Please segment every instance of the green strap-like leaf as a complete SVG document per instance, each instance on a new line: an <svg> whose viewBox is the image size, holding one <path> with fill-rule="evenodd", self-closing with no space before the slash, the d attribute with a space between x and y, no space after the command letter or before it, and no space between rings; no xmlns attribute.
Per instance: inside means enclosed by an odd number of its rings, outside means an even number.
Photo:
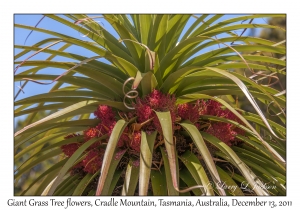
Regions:
<svg viewBox="0 0 300 210"><path fill-rule="evenodd" d="M142 131L141 140L140 165L139 184L139 195L146 196L148 191L149 181L151 172L152 160L154 143L156 138L157 133L156 131L149 135Z"/></svg>
<svg viewBox="0 0 300 210"><path fill-rule="evenodd" d="M187 168L183 168L185 169L180 170L180 177L188 187L192 187L197 185L197 183ZM197 189L193 189L192 191L196 196L200 196L204 194L200 189L201 188L195 188Z"/></svg>
<svg viewBox="0 0 300 210"><path fill-rule="evenodd" d="M166 178L164 167L163 165L159 170L151 170L151 183L154 197L155 196L164 196L168 195L168 190Z"/></svg>
<svg viewBox="0 0 300 210"><path fill-rule="evenodd" d="M149 39L149 35L151 35L151 31L153 26L153 21L152 23L151 15L147 14L139 14L137 20L139 24L140 25L136 25L136 28L139 28L141 37L141 42L147 46L148 44Z"/></svg>
<svg viewBox="0 0 300 210"><path fill-rule="evenodd" d="M45 187L47 188L44 188L41 194L41 196L46 196L48 193L53 184L57 178L57 176Z"/></svg>
<svg viewBox="0 0 300 210"><path fill-rule="evenodd" d="M134 165L138 163L137 160L135 163L132 161L131 160L127 166L126 172L124 180L124 182L121 195L125 196L130 196L134 195L136 189L137 183L139 179L139 165Z"/></svg>
<svg viewBox="0 0 300 210"><path fill-rule="evenodd" d="M166 33L165 45L165 49L167 52L175 41L175 44L178 40L177 34L178 28L181 24L182 18L189 18L189 16L188 15L176 14L177 15L170 16L168 21L168 25Z"/></svg>
<svg viewBox="0 0 300 210"><path fill-rule="evenodd" d="M268 171L271 170L270 173L274 172L272 171L276 172L276 174L280 176L280 174L283 175L287 174L286 173L286 171L277 166L273 161L263 156L259 155L259 153L255 153L247 150L246 149L234 146L234 147L231 148L240 156L240 155L249 160L261 166ZM281 178L284 178L282 175Z"/></svg>
<svg viewBox="0 0 300 210"><path fill-rule="evenodd" d="M170 170L170 172L172 179L173 186L175 190L179 191L179 185L178 187L179 177L177 173L178 170L176 162L177 162L177 159L175 151L175 143L173 138L172 123L170 112L169 111L167 112L156 112L156 114L159 120L160 124L162 128L164 139L164 143L166 150L169 164L170 168L166 167L165 169L167 175L167 170Z"/></svg>
<svg viewBox="0 0 300 210"><path fill-rule="evenodd" d="M184 35L183 35L181 40L185 40L191 33L194 29L195 30L200 23L204 24L203 21L208 15L209 14L202 14L204 15L200 15L196 20L187 30Z"/></svg>
<svg viewBox="0 0 300 210"><path fill-rule="evenodd" d="M121 171L120 170L118 174L116 174L116 170L119 163L126 151L124 150L125 151L120 151L116 154L113 156L116 157L112 159L108 172L108 174L114 174L116 175L113 176L108 176L106 177L102 192L101 196L102 195L111 195L111 194L113 191L117 181L119 181L114 179L118 179L116 178L120 176Z"/></svg>
<svg viewBox="0 0 300 210"><path fill-rule="evenodd" d="M261 46L265 49L259 49L260 51L264 51L268 49L263 47L266 45L267 46L273 46L274 42L260 38L256 37L244 36L239 38L235 36L233 37L226 37L217 39L213 39L210 41L201 44L188 52L187 53L184 58L184 61L203 49L217 44L230 42L237 41L244 43L245 43L246 47L250 45L249 42L254 43L259 47ZM214 50L208 53L204 53L191 59L182 65L183 66L187 66L196 61L193 60L200 60L205 61L206 59L205 58L201 59L204 55L207 58L220 54L223 54L224 49L225 50L230 50L223 47L221 51L221 49ZM248 52L250 52L246 50L247 47L245 48L239 48L239 50L244 50L242 51ZM257 50L253 49L249 51L252 52L257 52ZM279 47L284 49L285 48L281 46L277 46Z"/></svg>
<svg viewBox="0 0 300 210"><path fill-rule="evenodd" d="M71 112L80 108L86 106L90 104L96 103L98 101L90 100L86 100L88 101L83 101L68 107L55 113L48 116L40 120L25 127L19 131L15 133L15 136L17 136L28 129L32 128L33 127L41 124L51 120L62 116L67 113Z"/></svg>
<svg viewBox="0 0 300 210"><path fill-rule="evenodd" d="M152 32L149 44L149 48L156 52L158 54L158 58L161 59L165 56L166 44L166 34L168 27L168 21L169 15L167 14L163 14L165 15L157 15L154 21L154 26L153 24Z"/></svg>
<svg viewBox="0 0 300 210"><path fill-rule="evenodd" d="M170 36L172 40L168 46L167 45L166 52L168 52L172 49L182 40L184 40L183 36L180 41L180 38L184 29L187 25L187 24L190 19L190 15L183 14L181 19L179 23L177 22L176 26L176 30L174 33L175 28L170 26L167 31L167 36L166 40L169 40ZM172 29L174 30L171 30Z"/></svg>
<svg viewBox="0 0 300 210"><path fill-rule="evenodd" d="M74 178L70 180L72 181L66 185L68 186L62 187L62 188L59 192L55 192L54 196L71 196L76 188L80 182L80 180L76 175L72 177Z"/></svg>
<svg viewBox="0 0 300 210"><path fill-rule="evenodd" d="M115 170L114 173L110 186L109 190L107 194L110 195L112 195L113 192L119 179L120 179L120 177L123 172L122 170Z"/></svg>
<svg viewBox="0 0 300 210"><path fill-rule="evenodd" d="M19 109L23 111L16 111L15 109L14 116L16 117L32 113L42 113L47 110L51 110L58 111L58 109L61 109L72 105L72 103L68 103L66 102L64 103L52 104L43 106L39 106L34 108L30 108L25 110ZM30 103L29 106L31 105Z"/></svg>
<svg viewBox="0 0 300 210"><path fill-rule="evenodd" d="M137 41L136 37L132 34L130 32L121 22L115 15L105 14L104 17L111 25L117 32L119 35L121 40L126 40L126 39L130 40ZM135 66L139 69L141 68L140 63L141 65L141 55L143 50L140 45L137 44L133 42L127 41L124 42L124 43L126 47L129 51L134 61Z"/></svg>
<svg viewBox="0 0 300 210"><path fill-rule="evenodd" d="M200 34L202 35L205 36L213 36L227 32L230 32L234 30L249 28L263 28L278 29L284 31L286 31L285 30L277 26L270 25L264 24L238 24L230 26L215 29L213 30L209 30L209 29Z"/></svg>
<svg viewBox="0 0 300 210"><path fill-rule="evenodd" d="M237 185L235 181L231 178L229 174L227 173L221 168L217 166L217 169L222 181L222 185L219 187L221 187L227 191L230 195L239 196L245 196L240 188L241 187Z"/></svg>
<svg viewBox="0 0 300 210"><path fill-rule="evenodd" d="M141 81L141 85L143 93L143 96L145 96L151 93L157 86L157 81L154 75L151 71L147 71L149 72L143 74L142 73L143 77Z"/></svg>
<svg viewBox="0 0 300 210"><path fill-rule="evenodd" d="M221 28L222 26L229 25L233 23L248 20L253 19L264 18L268 18L285 17L285 14L256 14L252 15L244 15L237 17L231 18L221 21L214 25L208 28L207 30L212 30L217 28Z"/></svg>
<svg viewBox="0 0 300 210"><path fill-rule="evenodd" d="M194 154L189 151L186 151L180 158L181 160L187 168L197 183L198 185L202 186L200 189L204 195L208 195L209 196L214 195L213 189L205 171L202 165L198 159Z"/></svg>
<svg viewBox="0 0 300 210"><path fill-rule="evenodd" d="M178 196L179 194L179 190L175 188L177 187L178 188L179 179L176 178L178 177L176 174L178 173L176 169L170 168L172 167L170 163L170 159L167 153L163 147L160 147L160 149L162 156L164 165L164 169L167 189L168 195L174 196ZM175 177L175 179L177 180L173 181ZM174 174L172 173L175 173L175 176ZM174 183L175 181L175 185ZM175 163L175 160L174 161Z"/></svg>
<svg viewBox="0 0 300 210"><path fill-rule="evenodd" d="M119 120L114 127L110 136L106 149L104 156L98 184L96 192L96 195L100 195L104 194L103 192L108 173L111 167L111 163L113 159L114 153L119 139L124 130L128 123L124 120Z"/></svg>
<svg viewBox="0 0 300 210"><path fill-rule="evenodd" d="M109 33L105 32L105 31L99 23L93 22L96 25L97 29L93 31L87 30L86 27L81 27L73 22L71 22L65 19L60 17L57 15L53 15L47 14L47 18L48 17L59 22L64 24L73 29L78 31L78 36L80 36L79 33L83 34L88 37L92 40L109 50L114 54L123 58L129 60L131 59L126 52L126 49L119 43L118 42L116 38L112 36L108 36ZM87 26L91 26L91 19L88 20L89 23L84 25ZM105 38L103 36L104 34Z"/></svg>
<svg viewBox="0 0 300 210"><path fill-rule="evenodd" d="M264 125L264 124L260 117L259 116L252 113L247 112L247 113L240 109L238 110L243 113L244 118L248 120L249 121L256 123L262 126ZM283 136L287 135L286 134L286 128L274 122L275 121L268 120L269 124L271 125L273 129L277 129L273 131L277 132L275 131L280 132L276 134Z"/></svg>
<svg viewBox="0 0 300 210"><path fill-rule="evenodd" d="M237 135L236 138L241 140L247 144L243 145L242 146L242 147L250 150L253 149L256 151L254 152L260 152L260 155L264 155L265 156L276 163L278 166L278 164L274 159L272 153L265 148L264 146L260 144L260 142L256 140L256 142L254 138L248 138L244 136L240 135ZM285 169L284 169L280 167L283 170L287 170Z"/></svg>
<svg viewBox="0 0 300 210"><path fill-rule="evenodd" d="M189 134L192 138L201 155L205 162L206 166L208 169L216 185L219 185L221 182L220 177L216 168L216 166L208 149L200 133L196 127L196 126L191 123L187 122L182 122L184 123L180 123L180 124ZM226 195L225 191L221 188L217 188L221 196L222 195Z"/></svg>
<svg viewBox="0 0 300 210"><path fill-rule="evenodd" d="M84 66L82 62L86 62L85 60L79 63L62 62L52 61L28 61L22 65L25 66L55 67L58 68L66 69L69 71L73 70L74 71L81 74L86 76L88 78L87 79L96 81L99 86L103 86L108 92L114 95L121 96L122 96L122 83L113 77L110 76L90 66ZM62 74L61 75L54 79L56 79L56 80L61 78L65 76L66 75ZM96 56L88 59L86 60L94 59L100 56ZM26 77L27 76L23 76L23 78Z"/></svg>
<svg viewBox="0 0 300 210"><path fill-rule="evenodd" d="M92 181L95 176L98 175L97 173L93 174L87 173L89 174L85 175L83 179L81 179L81 180L78 184L73 193L73 196L78 196L82 195L82 194L87 186L90 182L91 181Z"/></svg>
<svg viewBox="0 0 300 210"><path fill-rule="evenodd" d="M121 71L117 68L111 65L93 59L86 63L84 64L87 66L96 69L119 80L125 80L128 76ZM76 54L60 51L71 45L69 44L65 44L66 47L62 48L58 50L47 49L43 50L43 53L48 53L53 54L47 59L45 60L49 61L51 60L56 56L61 56L67 58L69 58L83 62L82 61L89 59L88 57L83 56ZM42 49L42 48L35 47L31 46L16 45L13 47L21 49L26 49L22 52L27 52L30 50L34 51L38 51ZM19 74L25 74L25 71L23 72ZM40 70L39 66L36 70ZM30 72L28 71L26 71L26 72Z"/></svg>
<svg viewBox="0 0 300 210"><path fill-rule="evenodd" d="M214 15L207 20L202 20L202 25L195 30L194 30L190 36L191 37L197 36L198 35L202 33L204 33L202 32L206 30L205 29L209 30L211 28L210 25L214 22L221 18L221 17L225 15L222 14L216 14L218 15Z"/></svg>
<svg viewBox="0 0 300 210"><path fill-rule="evenodd" d="M253 186L263 186L263 184L251 170L236 154L229 146L215 137L211 135L204 132L201 132L202 137L211 143L219 149L226 155L230 158L231 162L236 166L248 182L252 187L258 196L259 195L268 195L268 192L262 188L256 188Z"/></svg>
<svg viewBox="0 0 300 210"><path fill-rule="evenodd" d="M36 141L27 147L23 149L23 150L16 154L14 158L15 160L19 158L31 150L33 150L37 147L41 145L43 145L48 142L51 142L53 140L60 139L58 138L62 139L62 135L65 135L62 133L57 133L59 134L54 134L46 136ZM70 138L72 139L70 140L65 141L69 143L78 142L79 142L81 138L77 136L77 137Z"/></svg>
<svg viewBox="0 0 300 210"><path fill-rule="evenodd" d="M252 161L251 160L247 160L244 155L237 153L243 162L253 169L253 171L256 171L256 174L258 179L267 180L267 182L271 182L274 187L274 185L276 186L276 190L282 193L283 194L285 194L286 190L284 186L278 181L278 178L277 178L270 173L270 172L260 165L258 165ZM269 192L272 192L272 188L267 188L265 189ZM226 159L227 158L223 155L218 153L216 154ZM262 187L266 185L259 185L257 187L259 186Z"/></svg>

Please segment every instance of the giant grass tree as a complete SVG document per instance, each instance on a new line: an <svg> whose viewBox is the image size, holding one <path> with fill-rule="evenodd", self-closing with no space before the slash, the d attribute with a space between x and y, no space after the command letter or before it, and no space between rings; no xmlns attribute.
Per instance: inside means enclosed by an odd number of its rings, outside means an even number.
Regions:
<svg viewBox="0 0 300 210"><path fill-rule="evenodd" d="M224 19L222 15L119 15L105 14L100 16L74 15L48 15L44 18L49 18L84 34L87 39L83 40L76 35L71 36L34 26L15 24L16 27L47 34L51 36L30 46L14 45L22 51L15 55L15 81L24 83L18 92L22 91L28 83L53 84L51 91L15 101L15 117L26 115L25 121L27 125L15 133L15 184L21 179L22 175L41 162L53 158L56 162L24 187L21 195L33 194L38 195L249 195L286 195L286 167L285 92L281 92L264 83L257 83L257 78L276 81L278 73L285 75L285 39L278 43L255 37L247 36L242 32L249 28L276 28L276 26L264 24L253 24L255 19L273 17L281 15L247 15ZM239 109L238 96L246 96L256 112L252 113ZM257 104L258 100L268 107L268 113L277 114L281 124L268 120ZM91 57L65 51L69 46L76 46L97 54ZM48 67L63 69L64 73L56 75L39 72ZM35 115L46 110L54 113L41 119L33 121ZM46 53L51 56L41 61L34 56L40 53ZM242 68L253 73L250 77L235 70ZM57 56L73 59L77 62L57 61ZM108 23L117 32L117 36L106 29ZM270 53L282 54L282 58L273 58ZM63 45L58 49L51 48L58 43ZM241 189L247 183L248 189ZM101 20L106 21L106 25L101 24ZM40 183L34 190L30 189ZM210 51L212 46L218 46Z"/></svg>

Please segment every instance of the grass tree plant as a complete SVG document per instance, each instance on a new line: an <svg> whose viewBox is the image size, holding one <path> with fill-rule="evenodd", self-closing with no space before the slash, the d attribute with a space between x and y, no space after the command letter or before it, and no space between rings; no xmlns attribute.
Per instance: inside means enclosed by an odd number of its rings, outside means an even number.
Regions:
<svg viewBox="0 0 300 210"><path fill-rule="evenodd" d="M51 36L30 46L24 45L15 45L15 49L21 49L20 53L15 55L15 81L23 81L23 90L27 83L53 84L49 92L23 98L15 101L15 117L26 115L25 121L26 126L15 132L15 185L19 183L24 174L40 163L52 159L54 163L39 174L22 189L20 195L236 195L286 195L286 165L285 92L274 89L268 82L261 83L257 80L277 81L277 74L285 75L285 39L278 43L236 32L252 28L280 28L266 24L254 24L252 20L281 15L247 15L224 19L222 15L195 15L179 14L154 15L148 14L121 15L105 14L99 16L75 15L52 15L48 14L44 16L86 35L87 40L35 26L15 24L15 27L43 33ZM239 108L237 96L245 96L257 112L251 113ZM67 52L66 48L76 46L95 53L93 57ZM65 72L58 75L42 73L41 70L49 67L61 69ZM116 31L116 36L97 20L104 20ZM38 53L46 53L51 56L46 59L34 59ZM37 114L50 110L52 114L36 119ZM277 114L279 122L275 122L268 119L269 114ZM56 56L67 59L72 58L74 62L56 60ZM237 69L247 69L252 75L243 74ZM272 53L281 54L282 58L271 57ZM57 49L52 47L59 43L63 46ZM213 50L208 50L212 46L218 46ZM264 106L258 106L257 101Z"/></svg>

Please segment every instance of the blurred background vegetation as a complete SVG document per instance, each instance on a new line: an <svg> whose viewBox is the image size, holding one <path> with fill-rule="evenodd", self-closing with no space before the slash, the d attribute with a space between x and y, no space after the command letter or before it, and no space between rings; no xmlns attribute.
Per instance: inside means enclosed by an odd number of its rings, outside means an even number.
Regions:
<svg viewBox="0 0 300 210"><path fill-rule="evenodd" d="M35 178L54 164L58 162L60 158L59 157L55 157L46 160L38 164L30 170L26 172L23 174L15 185L14 190L14 194L17 195L26 189L29 185ZM31 121L31 118L26 118L25 120L19 119L15 124L15 131L17 131L23 128L27 125L29 120ZM34 115L31 116L33 122L46 116L52 113L53 112L47 111L43 111L45 112L39 112L38 114ZM38 135L34 138L33 138L18 148L18 150L22 150L26 147L32 144L37 139L41 138L42 134ZM30 158L27 156L23 156L21 157L15 161L14 166L15 170L21 166L25 159ZM30 189L29 194L31 190L32 191L34 192L39 186L39 185L42 180L40 180L40 182L38 182ZM19 152L20 151L15 151L15 154ZM48 145L46 144L43 146L45 147ZM38 149L35 150L38 152Z"/></svg>
<svg viewBox="0 0 300 210"><path fill-rule="evenodd" d="M257 78L257 83L269 86L277 90L282 91L286 91L286 75L280 74L276 74L278 80L268 78L268 77L264 78L261 76ZM258 34L259 37L265 39L273 41L277 43L282 40L286 40L286 32L276 29L262 29ZM279 124L284 126L285 119L281 119L281 121L278 117L274 117L277 113L272 112L272 104L269 106L270 110L268 110L266 105L258 100L256 100L258 104L264 113L267 119L274 121ZM275 17L277 18L264 19L267 24L274 25L284 29L286 29L286 18L279 17ZM240 108L246 110L250 112L255 113L255 111L253 107L246 98L245 96L238 98ZM254 76L248 69L242 69L238 72L245 74L249 77ZM268 56L275 57L280 59L282 55L272 53L272 54L268 55L265 51L263 55ZM249 31L248 33L251 35L257 34L258 29L252 28L254 29L248 29ZM280 71L276 65L268 64L270 65ZM271 71L266 73L270 75L273 73ZM284 57L282 59L286 59Z"/></svg>

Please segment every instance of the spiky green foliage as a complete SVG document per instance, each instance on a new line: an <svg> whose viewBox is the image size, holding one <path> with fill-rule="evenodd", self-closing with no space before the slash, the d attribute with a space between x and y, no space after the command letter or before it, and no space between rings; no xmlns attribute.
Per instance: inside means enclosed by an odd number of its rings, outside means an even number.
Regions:
<svg viewBox="0 0 300 210"><path fill-rule="evenodd" d="M42 28L16 24L15 27L41 32L53 36L30 46L14 46L24 50L16 55L16 67L15 81L32 81L42 83L43 79L57 82L49 92L15 101L15 117L28 114L25 127L15 133L15 160L23 160L22 164L16 166L15 177L16 184L33 166L54 157L59 157L57 162L41 174L24 188L22 194L49 195L186 195L246 195L250 193L258 195L285 195L286 175L285 112L285 94L267 85L256 83L251 77L238 73L235 69L245 68L258 77L274 78L278 74L285 74L285 49L284 40L278 43L259 38L236 34L235 30L251 28L277 28L271 25L244 23L249 20L264 17L275 17L283 15L248 15L220 21L223 15L116 15L106 14L98 18L108 22L118 34L119 39L112 35L103 25L86 15L46 16L85 35L90 39L86 41ZM153 109L154 114L143 122L127 108L137 108L138 100L142 103L155 88L163 94L171 94L176 100L176 108L171 110L165 109ZM208 103L214 101L222 108L235 117L230 118L219 114L201 114L197 119L180 117L178 110L180 105L190 107L195 103ZM99 104L114 108L116 119L111 128L105 128L106 132L100 132L86 140L86 131L99 125L104 119L89 117L99 108ZM235 145L222 140L222 132L211 131L216 124L236 127L242 131L239 135L234 134ZM139 136L140 145L137 149L130 144L127 148L119 144L122 135L129 131ZM255 101L259 101L267 106L269 112L277 113L282 125L267 119ZM237 96L246 96L257 113L251 113L239 109ZM78 46L97 54L97 56L89 57L64 51L71 46ZM58 75L38 73L46 67L53 67L65 70L64 74ZM103 154L100 160L87 151L95 144ZM41 52L51 54L47 60L35 60L32 55ZM37 114L46 110L55 112L36 121L32 120ZM86 165L96 163L83 173L78 167L84 160ZM63 146L70 144L77 145L71 153L64 151ZM149 121L157 125L151 132L143 127ZM73 59L77 62L56 61L55 56ZM62 47L57 50L50 48L57 43L64 43ZM270 57L270 52L282 55L283 59ZM39 185L33 192L29 191L38 181ZM25 54L30 60L17 60ZM179 135L187 143L182 147ZM24 71L18 72L22 67L32 67ZM212 46L219 46L214 50L206 50ZM248 184L249 190L239 189ZM99 162L102 168L94 170ZM193 22L185 31L188 21ZM178 128L174 138L174 126ZM127 79L133 77L133 84ZM32 143L28 147L24 147L28 142ZM271 189L264 188L267 184ZM135 153L129 150L135 148ZM232 190L225 187L230 185Z"/></svg>

